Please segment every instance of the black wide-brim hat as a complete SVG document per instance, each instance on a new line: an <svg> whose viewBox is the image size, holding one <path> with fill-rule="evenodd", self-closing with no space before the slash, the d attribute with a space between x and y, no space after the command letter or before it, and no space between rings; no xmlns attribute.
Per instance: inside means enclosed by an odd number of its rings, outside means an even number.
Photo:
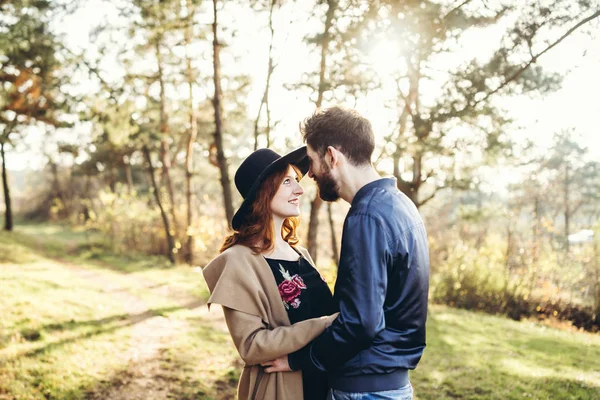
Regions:
<svg viewBox="0 0 600 400"><path fill-rule="evenodd" d="M232 229L239 230L245 218L252 210L252 204L256 197L257 192L264 180L274 172L284 165L292 165L299 169L302 175L305 175L309 168L309 163L305 145L283 156L280 155L270 149L260 149L255 151L246 158L237 169L235 176L235 184L239 192L242 196L244 200L232 219Z"/></svg>

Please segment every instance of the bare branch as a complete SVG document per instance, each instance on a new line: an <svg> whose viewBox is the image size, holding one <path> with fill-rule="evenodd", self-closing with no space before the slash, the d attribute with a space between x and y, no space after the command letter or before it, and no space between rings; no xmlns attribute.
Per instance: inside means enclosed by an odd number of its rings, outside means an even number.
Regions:
<svg viewBox="0 0 600 400"><path fill-rule="evenodd" d="M440 186L442 187L437 187L431 195L421 201L418 202L418 204L417 208L419 208L421 207L434 198L438 191L445 188L445 186Z"/></svg>
<svg viewBox="0 0 600 400"><path fill-rule="evenodd" d="M490 92L481 99L473 103L464 108L470 107L474 107L481 103L486 101L490 97L502 89L510 83L515 80L529 68L532 64L536 63L538 58L559 44L576 30L590 21L600 16L600 9L588 17L582 20L568 30L560 37L555 41L549 45L543 50L537 54L532 56L528 62L516 71L495 89Z"/></svg>
<svg viewBox="0 0 600 400"><path fill-rule="evenodd" d="M472 1L473 0L464 0L464 1L449 11L449 12L444 15L442 19L446 19L447 18L452 14L456 12L461 8Z"/></svg>
<svg viewBox="0 0 600 400"><path fill-rule="evenodd" d="M101 75L99 68L96 66L91 65L91 63L87 61L83 55L79 55L75 53L70 49L68 47L61 44L61 47L70 54L78 59L80 63L84 65L92 75L96 76L102 85L108 89L108 93L110 98L118 104L119 103L116 94L118 95L117 90L114 89Z"/></svg>

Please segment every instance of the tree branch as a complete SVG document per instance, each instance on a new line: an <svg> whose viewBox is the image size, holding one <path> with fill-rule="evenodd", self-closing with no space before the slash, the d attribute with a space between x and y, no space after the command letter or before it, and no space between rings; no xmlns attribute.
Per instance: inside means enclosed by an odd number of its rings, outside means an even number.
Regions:
<svg viewBox="0 0 600 400"><path fill-rule="evenodd" d="M117 104L119 103L117 98L115 94L117 91L101 76L100 71L97 66L93 66L85 59L83 55L75 54L72 50L65 46L61 45L62 48L70 54L78 59L79 59L80 63L84 65L88 70L88 71L99 79L100 83L108 89L108 93L110 98Z"/></svg>
<svg viewBox="0 0 600 400"><path fill-rule="evenodd" d="M465 0L457 6L452 9L447 13L444 15L442 19L445 19L449 17L449 16L457 11L464 6L472 1L473 0Z"/></svg>
<svg viewBox="0 0 600 400"><path fill-rule="evenodd" d="M418 204L417 208L419 208L421 207L434 198L438 191L445 188L445 186L441 186L441 187L436 188L432 194L426 198L421 201L418 202Z"/></svg>
<svg viewBox="0 0 600 400"><path fill-rule="evenodd" d="M405 104L404 106L404 110L410 115L412 121L413 120L414 121L415 116L410 105L408 96L404 95L404 94L401 89L399 80L396 80L397 88L401 98L403 99Z"/></svg>
<svg viewBox="0 0 600 400"><path fill-rule="evenodd" d="M543 50L537 54L532 56L532 57L528 62L515 72L496 88L490 92L481 99L465 107L461 112L470 107L474 107L483 102L496 93L515 80L533 64L537 61L538 58L559 44L576 30L590 21L600 16L600 9L588 17L582 20L568 30L560 37Z"/></svg>

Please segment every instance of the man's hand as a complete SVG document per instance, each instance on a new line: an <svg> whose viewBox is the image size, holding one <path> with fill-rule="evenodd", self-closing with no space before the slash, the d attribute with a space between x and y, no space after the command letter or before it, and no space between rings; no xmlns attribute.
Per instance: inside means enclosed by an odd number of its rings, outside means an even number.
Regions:
<svg viewBox="0 0 600 400"><path fill-rule="evenodd" d="M269 373L280 372L287 372L291 371L288 361L288 356L286 355L274 360L261 363L261 366L265 367L265 372Z"/></svg>

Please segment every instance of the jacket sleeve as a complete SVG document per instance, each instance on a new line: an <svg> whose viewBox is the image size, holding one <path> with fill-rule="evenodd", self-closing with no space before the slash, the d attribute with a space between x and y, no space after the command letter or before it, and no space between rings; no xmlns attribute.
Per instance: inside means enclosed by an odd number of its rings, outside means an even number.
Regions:
<svg viewBox="0 0 600 400"><path fill-rule="evenodd" d="M323 371L331 371L340 367L372 344L373 340L386 327L383 309L387 288L387 267L390 255L386 234L380 222L371 216L358 214L347 218L344 228L344 239L335 289L335 297L339 301L340 315L323 334L310 344L308 349L290 355L289 360L294 369L317 369Z"/></svg>
<svg viewBox="0 0 600 400"><path fill-rule="evenodd" d="M259 317L226 307L223 307L225 317L228 328L238 352L246 365L255 365L278 358L298 350L306 345L325 330L337 316L337 314L323 317L305 320L292 325L270 329Z"/></svg>

